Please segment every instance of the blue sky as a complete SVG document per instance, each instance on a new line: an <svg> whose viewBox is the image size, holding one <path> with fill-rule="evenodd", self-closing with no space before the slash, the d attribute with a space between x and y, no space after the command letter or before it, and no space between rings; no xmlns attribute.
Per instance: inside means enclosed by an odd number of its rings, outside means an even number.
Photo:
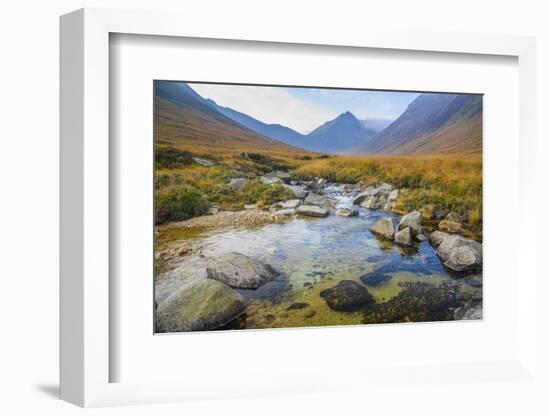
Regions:
<svg viewBox="0 0 550 416"><path fill-rule="evenodd" d="M419 94L411 93L380 91L298 88L230 85L216 84L188 84L205 98L213 99L220 105L233 108L267 123L276 123L285 125L303 133L311 131L326 121L333 119L345 111L350 111L359 119L372 118L396 119Z"/></svg>

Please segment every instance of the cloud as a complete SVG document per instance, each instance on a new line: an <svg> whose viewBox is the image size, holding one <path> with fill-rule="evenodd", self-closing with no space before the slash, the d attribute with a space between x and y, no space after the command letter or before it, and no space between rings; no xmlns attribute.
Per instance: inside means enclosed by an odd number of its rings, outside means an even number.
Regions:
<svg viewBox="0 0 550 416"><path fill-rule="evenodd" d="M287 88L232 85L206 84L189 84L193 89L203 97L212 99L218 104L247 114L261 121L271 124L278 123L292 128L303 133L310 131L327 121L338 116L339 112L304 100L290 93Z"/></svg>

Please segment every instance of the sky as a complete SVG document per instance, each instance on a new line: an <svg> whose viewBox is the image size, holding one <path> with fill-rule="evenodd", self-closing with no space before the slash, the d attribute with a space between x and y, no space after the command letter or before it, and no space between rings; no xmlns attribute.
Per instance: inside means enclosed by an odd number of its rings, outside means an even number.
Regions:
<svg viewBox="0 0 550 416"><path fill-rule="evenodd" d="M332 120L342 113L350 111L358 118L396 119L419 94L415 93L378 91L306 88L211 84L197 84L189 83L191 87L204 98L210 98L218 104L247 114L261 121L271 124L278 123L294 129L302 133L308 133L327 121Z"/></svg>

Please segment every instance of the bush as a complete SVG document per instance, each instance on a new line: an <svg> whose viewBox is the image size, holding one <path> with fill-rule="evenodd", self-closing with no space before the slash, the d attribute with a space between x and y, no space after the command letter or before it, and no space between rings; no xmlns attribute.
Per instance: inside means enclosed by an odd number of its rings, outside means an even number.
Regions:
<svg viewBox="0 0 550 416"><path fill-rule="evenodd" d="M194 161L191 153L187 151L182 151L174 148L168 147L158 147L155 152L155 159L156 169L164 168L169 169L191 165Z"/></svg>
<svg viewBox="0 0 550 416"><path fill-rule="evenodd" d="M176 221L183 220L206 213L208 209L208 202L196 188L188 186L167 188L157 192L155 196L155 222L159 224L171 221Z"/></svg>
<svg viewBox="0 0 550 416"><path fill-rule="evenodd" d="M269 205L281 201L291 199L294 197L294 193L290 190L278 183L273 185L267 185L257 181L246 183L239 195L242 203L244 204L253 203L258 203L260 206L265 205Z"/></svg>

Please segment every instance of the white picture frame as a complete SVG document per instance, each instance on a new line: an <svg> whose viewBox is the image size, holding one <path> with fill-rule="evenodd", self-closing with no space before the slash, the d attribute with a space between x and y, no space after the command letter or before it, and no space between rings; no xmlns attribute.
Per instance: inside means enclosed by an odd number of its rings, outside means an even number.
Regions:
<svg viewBox="0 0 550 416"><path fill-rule="evenodd" d="M168 402L207 398L336 391L350 387L337 381L347 377L369 386L383 380L390 383L391 377L411 383L433 383L441 372L450 371L456 378L478 383L487 380L537 381L537 317L535 251L530 246L535 241L536 219L527 209L533 204L534 187L536 107L535 40L529 37L484 34L382 31L353 27L334 35L314 26L305 31L289 28L281 30L279 25L244 21L237 25L220 18L207 25L200 19L191 19L176 14L98 9L82 9L61 17L61 302L60 313L61 325L60 352L61 398L83 407ZM110 209L109 106L109 36L114 33L311 45L330 45L338 47L375 48L461 54L504 55L518 58L519 65L519 101L520 227L522 231L515 251L519 264L526 265L525 284L517 291L517 317L519 328L517 355L505 360L456 364L451 361L436 366L420 364L413 369L370 369L368 374L344 369L337 376L320 380L317 374L293 374L291 381L288 374L269 375L269 379L237 383L223 391L205 379L140 383L110 382L109 364L115 359L109 348L110 269L109 246Z"/></svg>

